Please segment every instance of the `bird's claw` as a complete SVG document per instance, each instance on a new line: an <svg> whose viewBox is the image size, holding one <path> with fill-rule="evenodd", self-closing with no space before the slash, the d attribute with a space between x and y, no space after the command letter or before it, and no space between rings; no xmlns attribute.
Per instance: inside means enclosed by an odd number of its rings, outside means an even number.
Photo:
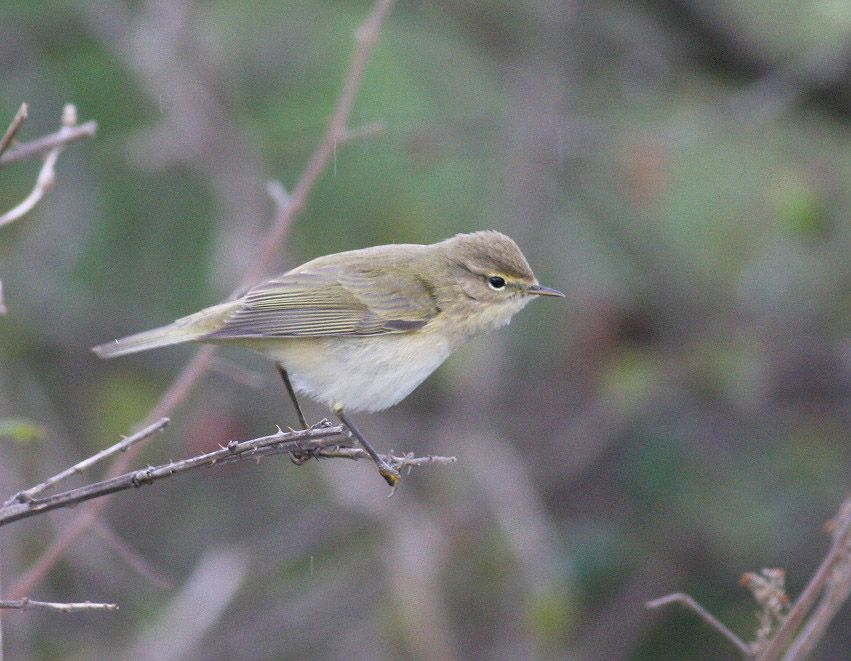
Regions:
<svg viewBox="0 0 851 661"><path fill-rule="evenodd" d="M388 464L385 463L383 466L379 466L379 474L382 476L389 486L395 489L401 478L400 472L393 468Z"/></svg>

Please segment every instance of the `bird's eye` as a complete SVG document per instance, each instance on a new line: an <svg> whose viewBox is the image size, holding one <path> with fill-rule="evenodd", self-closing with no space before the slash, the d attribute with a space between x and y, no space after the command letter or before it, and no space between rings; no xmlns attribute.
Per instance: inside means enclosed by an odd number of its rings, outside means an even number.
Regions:
<svg viewBox="0 0 851 661"><path fill-rule="evenodd" d="M488 283L491 288L495 290L499 290L503 289L506 285L506 281L502 277L498 276L492 276L488 278Z"/></svg>

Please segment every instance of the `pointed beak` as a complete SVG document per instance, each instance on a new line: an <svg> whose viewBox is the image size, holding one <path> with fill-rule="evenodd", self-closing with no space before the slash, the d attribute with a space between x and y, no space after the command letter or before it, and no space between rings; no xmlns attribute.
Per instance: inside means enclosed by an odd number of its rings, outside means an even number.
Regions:
<svg viewBox="0 0 851 661"><path fill-rule="evenodd" d="M526 293L532 295L549 296L565 298L565 294L557 290L537 284L532 284L525 289Z"/></svg>

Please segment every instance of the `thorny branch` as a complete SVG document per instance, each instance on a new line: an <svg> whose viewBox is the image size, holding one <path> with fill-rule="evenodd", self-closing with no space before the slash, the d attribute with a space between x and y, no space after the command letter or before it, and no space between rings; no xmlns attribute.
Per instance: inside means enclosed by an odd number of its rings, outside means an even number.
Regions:
<svg viewBox="0 0 851 661"><path fill-rule="evenodd" d="M346 139L345 131L370 53L378 40L383 22L396 0L377 0L368 16L356 31L356 47L335 109L325 132L286 204L279 209L273 225L263 239L259 258L243 279L243 286L254 284L268 270L278 253L292 222L303 210L316 182L327 167L341 138ZM100 500L86 507L11 588L10 595L17 596L27 594L50 570L63 555L68 547L93 523L106 501ZM182 403L197 382L210 366L215 348L209 345L199 350L160 399L148 417L147 423L168 415ZM140 444L126 452L115 461L109 475L116 476L127 470L142 448Z"/></svg>
<svg viewBox="0 0 851 661"><path fill-rule="evenodd" d="M17 502L22 503L31 501L37 494L65 479L75 474L81 474L83 470L87 469L106 458L118 452L125 451L134 444L146 439L165 428L169 422L169 418L163 418L158 421L123 439L117 443L66 469L35 486L16 494L4 503L4 506Z"/></svg>
<svg viewBox="0 0 851 661"><path fill-rule="evenodd" d="M9 499L0 509L0 526L25 518L60 508L69 507L96 498L117 492L152 484L157 481L198 468L230 463L281 454L309 454L317 458L371 459L365 451L351 446L352 442L347 428L324 421L308 429L282 431L266 436L244 441L232 441L220 449L185 459L122 474L105 480L52 495L42 497L20 496L33 493L34 489L27 490ZM413 454L391 455L382 457L396 470L428 464L448 464L456 461L455 457L428 456L416 458Z"/></svg>
<svg viewBox="0 0 851 661"><path fill-rule="evenodd" d="M41 609L69 613L85 611L113 611L118 609L118 605L113 603L100 603L90 602L64 603L37 601L25 598L14 600L0 600L0 609L13 609L22 610Z"/></svg>
<svg viewBox="0 0 851 661"><path fill-rule="evenodd" d="M649 609L679 602L694 610L700 617L734 644L746 658L752 658L758 661L776 661L782 657L782 661L802 661L815 647L835 615L851 595L851 498L847 498L828 527L833 536L833 541L827 554L794 604L786 611L788 600L783 588L783 571L778 569L763 570L761 574L747 573L742 578L742 586L749 588L762 609L757 640L750 645L744 642L691 597L682 593L672 594L646 603ZM812 610L819 598L819 604Z"/></svg>

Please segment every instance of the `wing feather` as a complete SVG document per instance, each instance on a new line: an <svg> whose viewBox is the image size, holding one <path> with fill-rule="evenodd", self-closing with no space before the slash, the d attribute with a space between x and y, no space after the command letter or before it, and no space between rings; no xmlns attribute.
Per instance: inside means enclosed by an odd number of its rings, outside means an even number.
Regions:
<svg viewBox="0 0 851 661"><path fill-rule="evenodd" d="M309 271L294 271L252 288L243 298L241 307L225 319L221 327L204 339L221 339L285 337L359 336L410 332L422 327L439 312L432 288L420 278L397 270L376 272L369 266L341 268L335 266Z"/></svg>

